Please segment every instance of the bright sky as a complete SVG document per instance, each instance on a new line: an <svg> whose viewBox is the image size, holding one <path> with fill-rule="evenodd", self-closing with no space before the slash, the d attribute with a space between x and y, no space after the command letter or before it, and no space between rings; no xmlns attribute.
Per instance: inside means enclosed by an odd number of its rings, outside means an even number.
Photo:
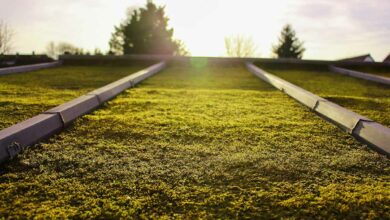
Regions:
<svg viewBox="0 0 390 220"><path fill-rule="evenodd" d="M253 0L155 0L156 5L166 5L166 12L170 19L170 25L175 31L175 38L182 39L193 56L224 56L224 37L235 34L252 37L258 47L260 57L271 57L271 46L276 42L283 24L290 23L296 31L299 38L305 42L306 51L304 59L334 59L369 53L379 62L390 52L390 0ZM132 6L143 6L147 0L0 0L0 19L5 20L15 31L14 51L19 53L44 52L48 41L65 41L86 49L92 51L97 48L107 51L110 37L114 27L125 17L126 8Z"/></svg>

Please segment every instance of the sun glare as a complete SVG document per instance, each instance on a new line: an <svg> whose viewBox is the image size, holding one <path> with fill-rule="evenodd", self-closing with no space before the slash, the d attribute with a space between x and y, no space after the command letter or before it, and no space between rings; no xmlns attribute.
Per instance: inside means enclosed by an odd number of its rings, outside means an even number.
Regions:
<svg viewBox="0 0 390 220"><path fill-rule="evenodd" d="M225 55L224 40L225 37L238 34L254 38L258 48L258 53L262 55L268 55L269 49L269 45L277 39L274 38L286 21L279 18L281 14L285 13L287 5L280 1L275 2L271 1L241 1L239 8L236 2L230 1L215 3L210 8L203 8L208 3L200 1L201 2L186 2L185 5L181 3L177 4L167 5L167 12L171 17L171 24L175 29L175 36L184 40L192 55L199 56L204 55L221 56ZM198 14L196 9L204 10Z"/></svg>

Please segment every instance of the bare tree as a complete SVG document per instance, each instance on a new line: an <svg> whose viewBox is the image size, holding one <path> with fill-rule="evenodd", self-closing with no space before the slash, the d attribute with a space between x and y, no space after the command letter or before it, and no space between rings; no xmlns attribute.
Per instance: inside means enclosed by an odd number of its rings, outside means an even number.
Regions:
<svg viewBox="0 0 390 220"><path fill-rule="evenodd" d="M255 44L252 39L252 38L239 35L234 35L236 36L225 37L225 44L226 54L231 57L248 57L255 56L257 48Z"/></svg>
<svg viewBox="0 0 390 220"><path fill-rule="evenodd" d="M0 20L0 54L5 54L10 52L12 48L12 42L14 34L13 30L7 25L4 21Z"/></svg>
<svg viewBox="0 0 390 220"><path fill-rule="evenodd" d="M51 43L50 41L46 47L46 52L49 57L56 59L58 55L57 49L55 44L52 40Z"/></svg>

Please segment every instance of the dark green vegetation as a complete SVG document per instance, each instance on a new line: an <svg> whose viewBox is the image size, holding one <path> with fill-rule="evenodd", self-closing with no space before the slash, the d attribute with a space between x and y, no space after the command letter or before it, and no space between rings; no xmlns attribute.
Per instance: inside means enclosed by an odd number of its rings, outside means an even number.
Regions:
<svg viewBox="0 0 390 220"><path fill-rule="evenodd" d="M390 79L390 69L389 71L390 67L388 70L383 70L371 68L353 68L352 70L360 71L366 73L372 74L380 76L389 77Z"/></svg>
<svg viewBox="0 0 390 220"><path fill-rule="evenodd" d="M163 217L180 218L261 218L265 219L285 217L306 218L335 218L364 219L388 217L390 200L390 161L323 120L292 99L251 75L243 66L212 66L202 67L202 63L194 62L197 67L173 66L136 87L127 91L92 114L83 117L65 131L45 143L34 146L4 167L4 174L0 176L0 217L29 218L33 217L112 218L138 217L143 218Z"/></svg>
<svg viewBox="0 0 390 220"><path fill-rule="evenodd" d="M4 68L13 66L28 65L42 63L48 62L52 62L54 60L45 55L20 55L22 54L14 55L5 55L0 53L0 68Z"/></svg>
<svg viewBox="0 0 390 220"><path fill-rule="evenodd" d="M386 72L372 70L368 72L366 73L368 73L381 76L390 78L390 71Z"/></svg>
<svg viewBox="0 0 390 220"><path fill-rule="evenodd" d="M349 65L345 66L340 66L340 67L348 69L372 74L386 77L390 77L390 66L377 66L363 65L365 66L359 65Z"/></svg>
<svg viewBox="0 0 390 220"><path fill-rule="evenodd" d="M22 121L49 109L86 93L94 89L107 84L120 78L128 75L144 67L143 65L133 65L131 66L123 66L119 67L109 66L65 66L57 68L53 68L27 73L0 76L0 130Z"/></svg>
<svg viewBox="0 0 390 220"><path fill-rule="evenodd" d="M271 68L265 68L265 70L303 88L320 96L336 103L355 112L378 122L389 127L390 125L390 87L364 80L326 71L304 70L290 70Z"/></svg>

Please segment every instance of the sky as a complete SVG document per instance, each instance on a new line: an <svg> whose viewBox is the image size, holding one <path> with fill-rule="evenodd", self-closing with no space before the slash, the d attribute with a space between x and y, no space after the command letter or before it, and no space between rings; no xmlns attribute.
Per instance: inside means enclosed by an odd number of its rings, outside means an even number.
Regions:
<svg viewBox="0 0 390 220"><path fill-rule="evenodd" d="M174 28L174 37L183 41L190 52L194 56L225 56L224 37L238 34L253 39L257 47L257 56L264 57L272 57L272 45L277 43L281 29L287 23L291 24L295 30L299 39L303 41L306 49L303 59L325 59L332 60L370 53L379 62L390 53L390 0L252 0L153 0L157 5L165 5L166 13L170 20L169 25ZM21 53L43 53L49 41L60 42L68 42L91 51L97 48L108 52L108 42L114 29L114 25L118 25L125 17L127 7L145 6L145 0L0 0L0 19L6 22L14 31L13 51Z"/></svg>

